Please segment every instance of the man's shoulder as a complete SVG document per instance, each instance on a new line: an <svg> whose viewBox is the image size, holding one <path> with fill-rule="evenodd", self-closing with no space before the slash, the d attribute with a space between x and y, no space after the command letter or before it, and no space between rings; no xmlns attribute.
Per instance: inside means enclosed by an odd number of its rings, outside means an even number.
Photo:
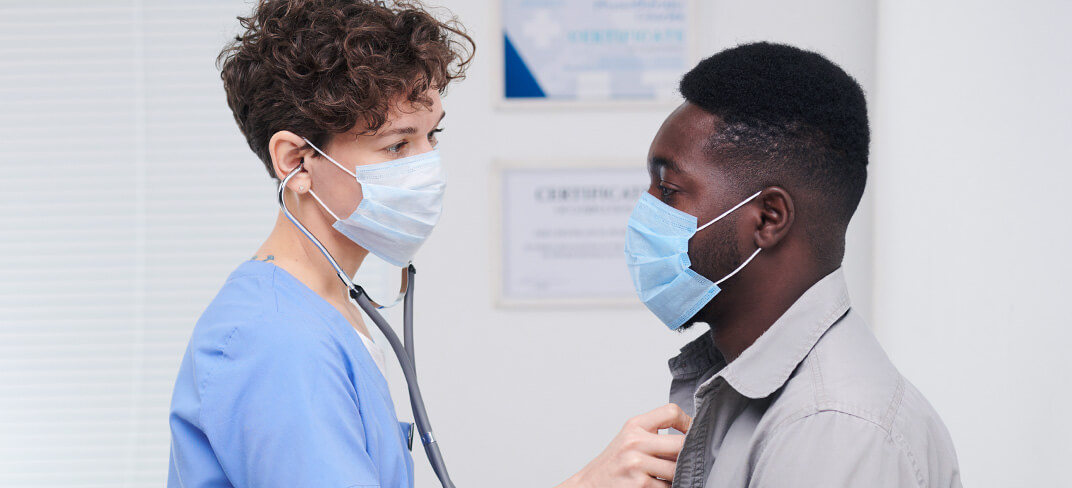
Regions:
<svg viewBox="0 0 1072 488"><path fill-rule="evenodd" d="M770 413L782 413L786 422L820 412L839 412L872 422L889 431L904 401L906 389L912 388L889 359L885 352L860 316L852 310L830 328L816 344L772 402Z"/></svg>
<svg viewBox="0 0 1072 488"><path fill-rule="evenodd" d="M936 471L923 476L934 479L942 479L950 472L957 473L956 457L951 438L941 418L919 390L904 377L890 360L862 318L851 312L828 330L782 389L773 396L760 428L761 436L770 440L783 431L810 419L824 418L829 422L836 422L839 417L869 430L877 428L906 456L914 461L919 472Z"/></svg>
<svg viewBox="0 0 1072 488"><path fill-rule="evenodd" d="M896 427L900 419L921 420L930 417L937 418L937 414L923 396L899 371L889 358L863 319L851 310L825 333L772 401L770 413L777 411L785 417L781 421L787 421L821 412L842 412L876 424L888 431Z"/></svg>

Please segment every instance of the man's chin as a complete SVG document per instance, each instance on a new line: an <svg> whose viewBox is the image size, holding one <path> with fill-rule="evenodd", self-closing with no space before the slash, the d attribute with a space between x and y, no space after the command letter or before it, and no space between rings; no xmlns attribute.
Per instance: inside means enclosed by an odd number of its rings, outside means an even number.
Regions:
<svg viewBox="0 0 1072 488"><path fill-rule="evenodd" d="M712 309L713 305L709 302L696 313L675 330L678 332L683 332L690 329L694 325L698 323L705 324L711 324L713 320L717 320L715 317L716 312Z"/></svg>
<svg viewBox="0 0 1072 488"><path fill-rule="evenodd" d="M674 328L675 332L682 333L690 329L694 325L698 323L702 323L704 321L699 318L699 313L689 319L683 324L676 329Z"/></svg>

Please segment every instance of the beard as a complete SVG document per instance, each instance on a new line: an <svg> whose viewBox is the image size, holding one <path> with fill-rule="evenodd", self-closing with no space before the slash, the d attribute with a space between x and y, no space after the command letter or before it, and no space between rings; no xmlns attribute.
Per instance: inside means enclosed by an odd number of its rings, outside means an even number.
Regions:
<svg viewBox="0 0 1072 488"><path fill-rule="evenodd" d="M694 237L690 244L690 260L692 264L691 268L699 274L714 282L719 280L730 273L742 263L741 255L738 250L738 238L736 230L736 219L732 215L712 226L707 231L713 233L705 240L698 240ZM706 317L710 317L710 310L717 296L709 302L676 330L683 332L699 322L707 322Z"/></svg>

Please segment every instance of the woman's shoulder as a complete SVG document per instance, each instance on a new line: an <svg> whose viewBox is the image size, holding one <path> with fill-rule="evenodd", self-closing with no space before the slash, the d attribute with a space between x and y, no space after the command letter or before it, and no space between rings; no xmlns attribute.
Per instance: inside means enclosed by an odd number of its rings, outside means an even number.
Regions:
<svg viewBox="0 0 1072 488"><path fill-rule="evenodd" d="M351 367L354 346L333 331L326 318L305 295L310 290L297 288L293 278L271 264L253 261L244 263L230 275L217 295L206 309L194 328L187 352L198 389L204 395L208 389L217 392L247 384L265 375L275 378L313 378L332 370L344 372ZM348 375L338 374L343 380Z"/></svg>
<svg viewBox="0 0 1072 488"><path fill-rule="evenodd" d="M257 261L248 261L243 263L228 276L221 288L197 321L194 331L193 340L218 340L217 334L229 334L235 327L250 326L262 322L266 317L270 318L278 312L277 293L274 289L274 266Z"/></svg>
<svg viewBox="0 0 1072 488"><path fill-rule="evenodd" d="M305 357L337 349L337 341L324 323L327 319L307 303L306 291L298 288L291 277L272 264L256 261L249 261L241 265L228 277L223 286L197 322L190 343L192 350L210 358L222 357L226 359L249 358L254 355L266 355L282 361L292 358L299 361Z"/></svg>

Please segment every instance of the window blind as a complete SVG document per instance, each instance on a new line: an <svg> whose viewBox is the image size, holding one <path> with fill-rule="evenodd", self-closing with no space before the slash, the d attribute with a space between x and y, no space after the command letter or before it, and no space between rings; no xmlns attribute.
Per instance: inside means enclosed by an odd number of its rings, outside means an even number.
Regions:
<svg viewBox="0 0 1072 488"><path fill-rule="evenodd" d="M167 413L174 379L193 325L229 272L258 246L275 220L274 186L236 128L227 106L214 60L220 49L239 30L235 16L247 14L252 5L239 1L111 1L0 1L0 143L3 175L0 182L0 486L162 486L166 480L169 444Z"/></svg>

